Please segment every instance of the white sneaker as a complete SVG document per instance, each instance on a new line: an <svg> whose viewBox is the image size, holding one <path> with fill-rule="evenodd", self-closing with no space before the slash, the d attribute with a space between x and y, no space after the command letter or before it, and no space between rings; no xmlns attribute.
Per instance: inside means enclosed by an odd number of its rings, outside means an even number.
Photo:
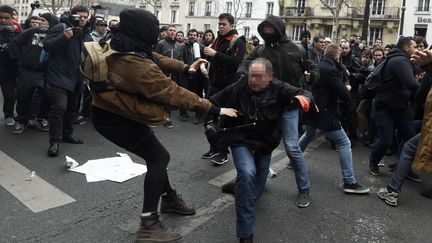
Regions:
<svg viewBox="0 0 432 243"><path fill-rule="evenodd" d="M13 117L6 117L5 120L5 125L9 127L11 127L15 125L15 121Z"/></svg>

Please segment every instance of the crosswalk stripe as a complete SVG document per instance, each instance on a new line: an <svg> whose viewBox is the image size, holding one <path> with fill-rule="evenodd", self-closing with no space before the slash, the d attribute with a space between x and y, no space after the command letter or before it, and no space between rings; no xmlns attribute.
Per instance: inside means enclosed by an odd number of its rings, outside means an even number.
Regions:
<svg viewBox="0 0 432 243"><path fill-rule="evenodd" d="M0 151L0 185L2 186L14 196L22 203L32 211L36 213L52 208L75 202L75 199L53 186L35 174L32 177L32 172L4 153Z"/></svg>

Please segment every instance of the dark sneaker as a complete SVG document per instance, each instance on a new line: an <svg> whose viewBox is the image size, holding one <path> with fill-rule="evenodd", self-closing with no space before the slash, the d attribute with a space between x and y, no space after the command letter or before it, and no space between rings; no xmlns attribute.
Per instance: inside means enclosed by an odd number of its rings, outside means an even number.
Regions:
<svg viewBox="0 0 432 243"><path fill-rule="evenodd" d="M218 153L211 159L211 163L212 162L217 165L222 165L227 162L228 162L227 154L225 153Z"/></svg>
<svg viewBox="0 0 432 243"><path fill-rule="evenodd" d="M380 188L377 194L379 198L385 201L385 203L391 206L397 206L397 203L399 194L395 192L388 192L387 188Z"/></svg>
<svg viewBox="0 0 432 243"><path fill-rule="evenodd" d="M24 132L24 131L27 126L27 124L18 122L15 125L15 129L11 132L15 134L20 134Z"/></svg>
<svg viewBox="0 0 432 243"><path fill-rule="evenodd" d="M233 180L229 182L223 185L222 185L221 189L223 193L232 194L234 195L235 191L235 180Z"/></svg>
<svg viewBox="0 0 432 243"><path fill-rule="evenodd" d="M6 117L5 120L5 125L9 127L11 127L15 125L15 119L12 117Z"/></svg>
<svg viewBox="0 0 432 243"><path fill-rule="evenodd" d="M89 119L87 119L89 118L81 115L80 114L75 122L75 124L84 125L88 122Z"/></svg>
<svg viewBox="0 0 432 243"><path fill-rule="evenodd" d="M182 215L191 215L195 214L195 209L192 207L187 206L180 195L174 190L170 193L162 196L161 205L160 210L161 208L161 213L174 213Z"/></svg>
<svg viewBox="0 0 432 243"><path fill-rule="evenodd" d="M253 235L250 236L246 238L240 238L240 241L238 242L243 243L253 243Z"/></svg>
<svg viewBox="0 0 432 243"><path fill-rule="evenodd" d="M139 228L137 232L136 243L153 242L170 242L175 241L181 239L182 236L178 233L169 230L161 223L159 219L159 215L153 215L149 216L141 216L141 223Z"/></svg>
<svg viewBox="0 0 432 243"><path fill-rule="evenodd" d="M211 150L207 151L209 152L204 153L201 157L203 159L210 159L216 156L218 153L215 152Z"/></svg>
<svg viewBox="0 0 432 243"><path fill-rule="evenodd" d="M46 132L49 131L49 124L47 119L37 119L37 121L39 124L39 130Z"/></svg>
<svg viewBox="0 0 432 243"><path fill-rule="evenodd" d="M355 194L366 194L370 192L370 188L367 188L362 186L356 182L357 183L349 184L344 183L343 187L343 191L346 193Z"/></svg>
<svg viewBox="0 0 432 243"><path fill-rule="evenodd" d="M410 171L406 177L409 180L415 182L422 182L421 178L415 173L412 171Z"/></svg>
<svg viewBox="0 0 432 243"><path fill-rule="evenodd" d="M370 163L369 166L369 173L374 176L379 176L379 170L378 165Z"/></svg>
<svg viewBox="0 0 432 243"><path fill-rule="evenodd" d="M306 190L299 190L297 199L295 204L296 204L297 207L302 208L308 207L310 203L309 189L304 189Z"/></svg>
<svg viewBox="0 0 432 243"><path fill-rule="evenodd" d="M171 120L169 120L171 119L167 120L164 124L165 127L169 129L172 129L174 127Z"/></svg>

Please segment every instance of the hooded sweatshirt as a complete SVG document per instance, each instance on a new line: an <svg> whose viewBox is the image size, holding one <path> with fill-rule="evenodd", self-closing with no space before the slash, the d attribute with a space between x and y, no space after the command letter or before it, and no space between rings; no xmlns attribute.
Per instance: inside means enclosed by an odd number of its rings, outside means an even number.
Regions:
<svg viewBox="0 0 432 243"><path fill-rule="evenodd" d="M20 33L20 28L13 24L5 26L0 25L0 79L5 80L15 80L18 72L18 67L16 61L11 57L9 47L10 42Z"/></svg>
<svg viewBox="0 0 432 243"><path fill-rule="evenodd" d="M319 72L317 66L311 62L306 62L306 50L301 46L296 44L288 39L285 32L285 23L278 17L271 15L258 25L258 32L265 41L265 45L256 47L252 53L244 60L238 70L238 76L247 75L250 63L257 58L262 57L267 59L273 64L273 77L297 87L304 87L304 71L307 70L311 73L311 83L314 83L319 77ZM267 34L263 32L264 23L271 25L275 28L276 33L272 35Z"/></svg>

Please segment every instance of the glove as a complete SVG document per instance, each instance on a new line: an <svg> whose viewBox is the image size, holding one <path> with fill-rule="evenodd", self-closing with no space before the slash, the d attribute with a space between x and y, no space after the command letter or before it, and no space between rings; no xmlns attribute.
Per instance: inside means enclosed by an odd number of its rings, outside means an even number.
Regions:
<svg viewBox="0 0 432 243"><path fill-rule="evenodd" d="M295 98L300 106L300 107L304 112L308 112L310 108L310 102L309 98L306 97L302 95L299 95L295 96Z"/></svg>

